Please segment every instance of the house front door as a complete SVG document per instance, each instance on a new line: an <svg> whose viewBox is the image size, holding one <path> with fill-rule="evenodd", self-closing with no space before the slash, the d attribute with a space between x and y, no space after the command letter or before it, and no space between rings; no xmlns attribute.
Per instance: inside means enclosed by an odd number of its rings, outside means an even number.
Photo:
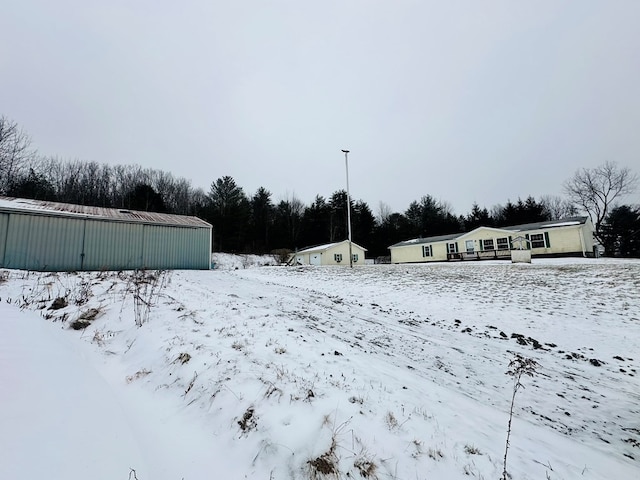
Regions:
<svg viewBox="0 0 640 480"><path fill-rule="evenodd" d="M473 253L474 251L474 241L472 240L468 240L465 242L466 252L469 253Z"/></svg>

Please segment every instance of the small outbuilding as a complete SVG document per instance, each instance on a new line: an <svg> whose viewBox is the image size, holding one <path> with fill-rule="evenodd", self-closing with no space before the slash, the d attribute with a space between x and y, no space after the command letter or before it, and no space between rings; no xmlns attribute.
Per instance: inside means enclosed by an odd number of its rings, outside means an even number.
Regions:
<svg viewBox="0 0 640 480"><path fill-rule="evenodd" d="M88 206L5 197L0 197L0 267L6 268L43 271L68 271L146 269L210 269L212 226L197 217Z"/></svg>
<svg viewBox="0 0 640 480"><path fill-rule="evenodd" d="M300 265L350 265L349 258L349 240L316 246L300 250L293 254L290 263ZM351 249L353 260L353 265L365 265L365 255L366 249L352 242L351 243Z"/></svg>

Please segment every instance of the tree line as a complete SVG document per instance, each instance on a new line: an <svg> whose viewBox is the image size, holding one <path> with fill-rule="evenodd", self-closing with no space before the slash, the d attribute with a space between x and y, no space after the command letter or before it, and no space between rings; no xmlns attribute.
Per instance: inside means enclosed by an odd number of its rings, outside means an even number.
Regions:
<svg viewBox="0 0 640 480"><path fill-rule="evenodd" d="M215 251L257 254L291 250L347 239L347 192L338 190L326 198L319 193L308 206L293 195L275 202L268 188L261 187L249 195L229 176L223 176L212 182L208 192L193 187L190 181L162 171L133 165L107 165L78 160L67 161L54 157L41 156L31 146L31 138L14 122L0 116L0 195L96 206L199 216L214 226L213 247ZM630 170L609 162L595 169L580 169L564 186L566 197L554 196L528 197L487 208L474 204L466 215L455 215L450 205L427 194L412 202L404 212L394 212L381 201L375 215L366 201L350 199L352 234L353 241L367 248L369 257L387 257L389 246L403 240L464 232L482 226L498 227L561 219L584 212L590 215L596 228L596 237L609 255L640 256L640 206L618 205L618 199L635 191L638 179Z"/></svg>

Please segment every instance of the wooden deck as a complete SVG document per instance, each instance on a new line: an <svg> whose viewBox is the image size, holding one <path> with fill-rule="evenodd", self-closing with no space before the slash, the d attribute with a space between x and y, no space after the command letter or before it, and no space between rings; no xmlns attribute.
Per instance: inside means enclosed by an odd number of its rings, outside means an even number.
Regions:
<svg viewBox="0 0 640 480"><path fill-rule="evenodd" d="M496 250L478 251L470 252L448 253L447 256L447 261L456 261L479 260L493 260L497 259L504 260L511 259L511 251L507 249L502 249L500 250Z"/></svg>

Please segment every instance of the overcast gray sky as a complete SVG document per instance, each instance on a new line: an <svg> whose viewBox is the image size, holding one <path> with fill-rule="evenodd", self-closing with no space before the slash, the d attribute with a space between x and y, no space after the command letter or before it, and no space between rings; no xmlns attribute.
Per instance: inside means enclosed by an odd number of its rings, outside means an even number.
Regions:
<svg viewBox="0 0 640 480"><path fill-rule="evenodd" d="M451 204L456 214L468 213L473 202L487 207L529 195L561 194L561 183L580 167L593 167L611 159L640 172L640 0L518 1L340 0L308 1L210 0L23 0L4 2L0 14L0 113L22 125L41 154L113 164L138 164L171 172L208 191L213 180L230 174L249 196L262 185L272 192L275 202L293 194L309 205L317 193L326 197L345 186L343 147L349 149L350 187L352 198L365 200L376 213L380 200L399 212L426 193Z"/></svg>

